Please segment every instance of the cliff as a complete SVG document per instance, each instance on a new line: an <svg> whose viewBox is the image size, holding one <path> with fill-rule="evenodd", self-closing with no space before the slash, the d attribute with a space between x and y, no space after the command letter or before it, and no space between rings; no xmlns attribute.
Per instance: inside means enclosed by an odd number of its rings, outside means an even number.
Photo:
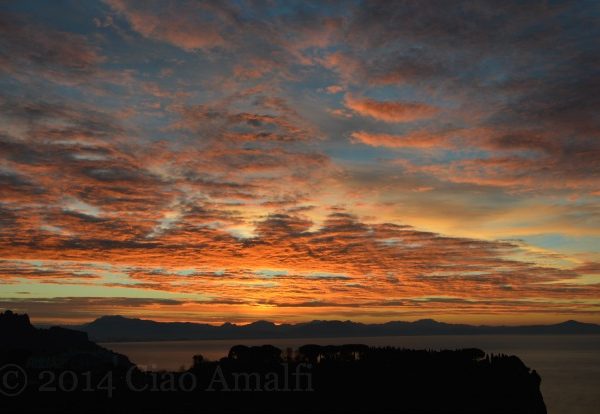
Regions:
<svg viewBox="0 0 600 414"><path fill-rule="evenodd" d="M52 327L48 329L37 329L30 322L28 315L24 314L17 314L9 311L0 314L0 364L14 363L29 367L41 369L64 369L68 368L91 369L108 368L118 366L127 367L132 365L126 357L115 353L104 348L89 340L87 333L60 327Z"/></svg>

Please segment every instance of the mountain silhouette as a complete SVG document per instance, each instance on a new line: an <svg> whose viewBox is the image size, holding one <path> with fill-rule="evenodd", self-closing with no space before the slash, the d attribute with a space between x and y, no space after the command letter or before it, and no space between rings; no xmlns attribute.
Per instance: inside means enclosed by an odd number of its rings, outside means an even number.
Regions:
<svg viewBox="0 0 600 414"><path fill-rule="evenodd" d="M600 325L578 322L572 320L552 325L496 326L451 324L428 319L417 320L413 322L395 321L379 324L367 324L349 321L319 320L294 324L277 324L262 320L244 325L226 323L219 325L185 322L158 322L150 320L128 318L121 316L103 316L89 323L70 327L90 334L90 338L100 342L179 340L232 339L309 338L426 335L558 335L585 334L600 334Z"/></svg>

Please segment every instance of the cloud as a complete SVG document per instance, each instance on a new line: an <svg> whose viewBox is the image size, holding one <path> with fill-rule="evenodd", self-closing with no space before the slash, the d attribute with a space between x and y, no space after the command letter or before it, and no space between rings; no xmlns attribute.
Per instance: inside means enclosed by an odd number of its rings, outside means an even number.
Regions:
<svg viewBox="0 0 600 414"><path fill-rule="evenodd" d="M342 81L346 84L365 82L372 86L406 84L439 78L442 78L449 69L438 57L430 54L419 48L388 51L382 54L365 54L358 51L352 52L332 52L319 61L325 67L339 74Z"/></svg>
<svg viewBox="0 0 600 414"><path fill-rule="evenodd" d="M92 268L81 266L77 263L73 263L68 261L46 263L42 266L39 262L33 261L5 260L0 260L0 279L5 283L16 283L19 279L28 280L45 283L65 283L86 284L91 280L100 279L100 277Z"/></svg>
<svg viewBox="0 0 600 414"><path fill-rule="evenodd" d="M145 37L169 43L188 51L199 49L208 49L227 45L225 40L219 32L223 22L219 13L212 13L216 11L207 4L187 2L179 8L168 7L167 3L153 2L148 2L142 7L135 6L132 2L125 0L107 0L111 8L126 18L133 29Z"/></svg>
<svg viewBox="0 0 600 414"><path fill-rule="evenodd" d="M438 109L427 104L411 102L379 101L368 98L356 98L350 95L346 95L344 101L345 106L360 115L369 117L386 122L394 123L403 122L410 122L431 117L437 113Z"/></svg>
<svg viewBox="0 0 600 414"><path fill-rule="evenodd" d="M385 297L411 297L449 295L467 300L474 299L491 301L512 298L515 292L529 298L560 299L567 291L571 299L594 298L596 287L577 285L578 270L537 265L510 257L525 254L519 244L505 241L491 241L443 236L392 224L365 224L349 213L336 212L329 215L321 227L313 230L311 221L297 216L274 214L256 224L256 236L242 240L229 236L224 230L205 228L200 231L184 216L176 226L166 228L150 243L142 237L121 241L127 230L117 230L109 241L81 232L77 236L57 235L51 244L19 245L2 242L5 255L13 255L31 260L52 260L37 265L33 278L44 277L49 278L54 269L68 269L63 264L77 260L72 265L78 275L86 270L97 277L100 273L88 264L100 250L105 262L112 264L111 272L117 271L128 275L129 283L122 286L106 280L105 285L192 295L201 292L220 301L242 297L250 310L257 302L278 298L302 302L307 296L331 303L343 301L348 291L354 291L357 302L381 300ZM267 287L256 271L265 268L287 270L285 274L277 274ZM61 279L63 283L82 283L77 279L73 280ZM28 274L21 271L18 277L27 278ZM223 269L218 272L200 269ZM481 308L473 304L473 312Z"/></svg>
<svg viewBox="0 0 600 414"><path fill-rule="evenodd" d="M174 105L173 110L180 114L180 118L169 127L174 130L182 130L197 135L201 135L204 140L232 146L249 142L255 142L267 145L278 144L279 146L289 143L321 139L322 135L316 126L295 110L288 99L277 95L267 89L261 88L256 88L224 96L220 99L197 105Z"/></svg>
<svg viewBox="0 0 600 414"><path fill-rule="evenodd" d="M327 93L334 94L339 93L344 91L344 89L342 86L338 85L331 85L325 88L325 89Z"/></svg>
<svg viewBox="0 0 600 414"><path fill-rule="evenodd" d="M473 137L462 146L449 148L441 140L440 147L446 150L471 149L492 153L480 158L481 165L494 158L514 159L513 165L520 164L519 173L500 174L496 179L509 191L526 188L533 190L556 188L561 176L568 177L568 188L594 194L592 182L598 180L598 170L592 162L598 151L594 137L598 135L599 125L593 114L600 107L597 97L590 92L597 88L598 52L590 39L598 32L589 25L598 11L592 7L585 12L574 2L567 1L553 7L535 2L522 9L516 2L507 2L500 6L492 2L484 2L476 6L466 3L454 8L438 1L433 8L402 1L389 4L382 2L366 2L359 5L348 19L346 46L327 54L320 62L336 73L349 91L387 85L392 92L408 91L420 101L445 109L423 119L437 127L459 128ZM394 116L381 115L377 109L369 110L360 106L357 113L387 122L394 122ZM480 181L492 181L494 174L484 170ZM468 25L455 25L467 14L473 17ZM385 138L370 136L370 142L381 142ZM440 161L440 169L444 169L446 161ZM559 51L555 44L565 45ZM558 24L565 30L555 30ZM386 139L393 145L396 140ZM403 135L393 132L388 135Z"/></svg>
<svg viewBox="0 0 600 414"><path fill-rule="evenodd" d="M420 148L424 149L431 148L444 148L447 144L447 137L442 134L438 134L421 131L415 131L402 135L398 135L375 133L371 133L363 131L358 131L351 134L352 139L356 142L375 147L400 148Z"/></svg>
<svg viewBox="0 0 600 414"><path fill-rule="evenodd" d="M28 74L37 73L49 79L65 83L81 82L85 79L89 79L98 73L99 65L106 60L97 47L91 44L85 36L57 30L43 25L23 21L19 17L3 13L0 17L0 31L1 37L0 44L3 50L0 56L0 70L18 78L26 79Z"/></svg>

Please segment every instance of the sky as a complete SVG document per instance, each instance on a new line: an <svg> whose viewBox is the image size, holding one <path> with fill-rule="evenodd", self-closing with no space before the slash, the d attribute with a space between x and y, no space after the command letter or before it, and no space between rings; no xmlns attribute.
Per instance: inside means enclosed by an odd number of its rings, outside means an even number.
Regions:
<svg viewBox="0 0 600 414"><path fill-rule="evenodd" d="M108 313L166 321L228 322L245 323L263 318L277 323L329 319L377 322L430 318L450 322L501 324L551 323L572 319L600 323L600 3L596 1L159 1L19 1L0 3L0 307L30 314L35 323L80 323Z"/></svg>

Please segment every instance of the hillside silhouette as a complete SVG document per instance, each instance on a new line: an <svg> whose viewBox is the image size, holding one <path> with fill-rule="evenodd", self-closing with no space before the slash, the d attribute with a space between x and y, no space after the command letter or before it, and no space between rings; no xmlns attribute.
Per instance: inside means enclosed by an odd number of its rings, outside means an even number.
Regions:
<svg viewBox="0 0 600 414"><path fill-rule="evenodd" d="M8 396L0 388L0 403L4 412L126 412L175 413L182 412L239 413L263 412L274 413L330 412L342 413L451 413L544 414L546 410L540 390L541 378L516 356L487 355L478 348L448 351L414 350L353 344L334 346L305 345L297 349L282 350L271 345L251 346L238 345L231 348L227 356L217 361L209 361L197 354L190 370L177 372L144 372L135 367L126 357L107 350L87 339L86 333L61 328L35 329L27 316L6 312L0 315L0 346L2 369L18 366L25 382L16 396ZM43 392L39 389L50 382L45 377L57 379L53 391ZM4 372L4 377L16 382L17 375L8 378ZM110 387L103 381L110 376Z"/></svg>
<svg viewBox="0 0 600 414"><path fill-rule="evenodd" d="M89 340L87 333L60 327L52 327L48 329L36 329L30 322L28 315L24 314L16 314L10 311L0 313L0 364L14 363L42 368L47 367L57 369L73 369L80 368L104 370L118 367L126 369L133 365L126 357L106 349Z"/></svg>

